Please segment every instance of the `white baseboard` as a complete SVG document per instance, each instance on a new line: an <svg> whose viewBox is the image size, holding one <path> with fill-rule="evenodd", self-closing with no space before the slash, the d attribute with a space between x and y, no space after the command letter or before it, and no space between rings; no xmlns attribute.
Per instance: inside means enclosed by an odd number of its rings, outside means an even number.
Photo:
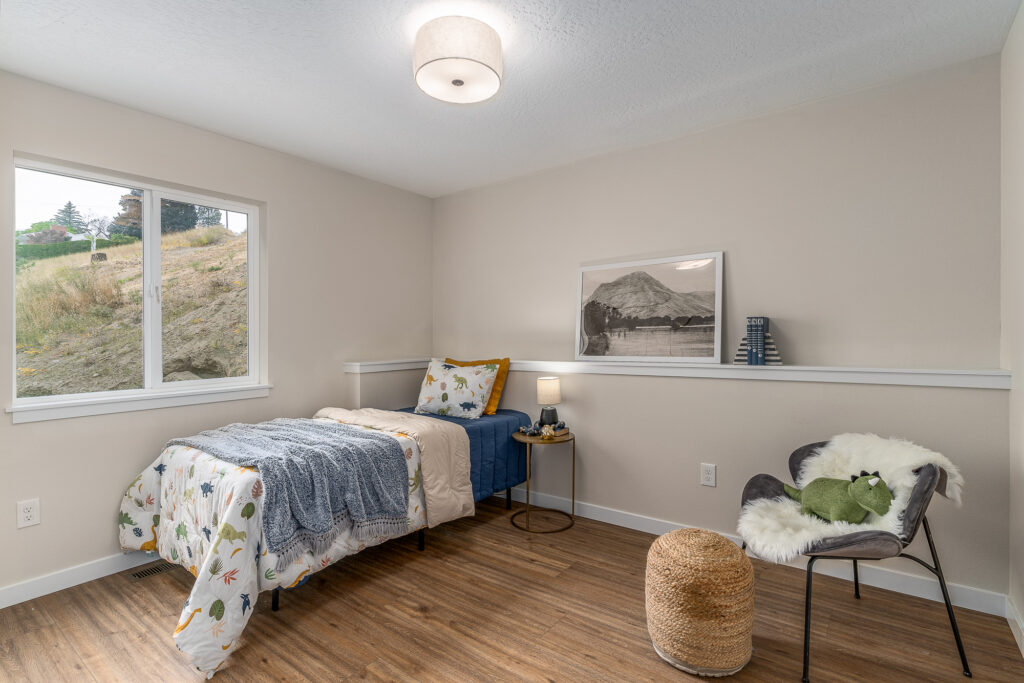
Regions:
<svg viewBox="0 0 1024 683"><path fill-rule="evenodd" d="M157 554L150 555L144 552L132 552L113 555L0 588L0 609L52 593L145 564L160 559Z"/></svg>
<svg viewBox="0 0 1024 683"><path fill-rule="evenodd" d="M942 596L937 582L934 578L910 574L865 562L860 565L860 580L862 584L941 602ZM583 502L577 500L576 505L577 516L658 535L690 526ZM947 583L952 603L957 606L1003 617L1009 617L1010 602L1004 594L960 584ZM852 581L852 568L848 562L819 562L815 569L815 574L822 574ZM568 511L570 502L568 498L531 491L531 504ZM513 488L513 500L525 502L525 489ZM733 533L717 532L740 545L741 539ZM806 560L798 559L788 565L805 570Z"/></svg>
<svg viewBox="0 0 1024 683"><path fill-rule="evenodd" d="M1006 617L1019 649L1024 657L1024 621L1021 614L1015 607L1012 600L1007 597L1006 604Z"/></svg>

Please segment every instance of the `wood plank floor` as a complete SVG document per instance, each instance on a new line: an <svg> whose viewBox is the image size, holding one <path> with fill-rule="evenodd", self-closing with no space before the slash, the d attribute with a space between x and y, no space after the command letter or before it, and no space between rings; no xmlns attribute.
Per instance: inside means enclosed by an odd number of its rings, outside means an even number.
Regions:
<svg viewBox="0 0 1024 683"><path fill-rule="evenodd" d="M365 551L313 576L307 584L283 595L281 612L271 612L268 593L261 596L241 644L215 678L220 681L297 680L335 681L350 680L443 681L484 680L579 681L683 680L691 678L660 661L651 647L645 626L644 575L646 553L654 536L584 519L566 533L533 536L511 527L506 509L494 501L478 506L478 516L429 531L426 552L417 552L414 535ZM121 573L0 611L0 681L200 681L170 638L193 578L183 568L136 581ZM816 578L812 650L812 681L963 681L943 605L865 586L856 602L849 582L824 577ZM755 654L734 681L799 681L802 638L803 571L756 562ZM958 608L957 614L976 681L1024 681L1024 662L1004 619Z"/></svg>

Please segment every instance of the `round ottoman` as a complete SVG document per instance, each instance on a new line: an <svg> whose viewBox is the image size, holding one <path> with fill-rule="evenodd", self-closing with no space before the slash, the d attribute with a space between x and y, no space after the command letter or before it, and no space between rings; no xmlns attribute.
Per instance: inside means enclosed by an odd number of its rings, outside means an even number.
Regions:
<svg viewBox="0 0 1024 683"><path fill-rule="evenodd" d="M670 664L689 673L706 676L723 676L736 673L749 661L752 651L754 585L752 565L745 553L734 543L716 533L700 529L680 529L661 536L654 541L648 553L646 572L646 604L648 629L656 652Z"/></svg>

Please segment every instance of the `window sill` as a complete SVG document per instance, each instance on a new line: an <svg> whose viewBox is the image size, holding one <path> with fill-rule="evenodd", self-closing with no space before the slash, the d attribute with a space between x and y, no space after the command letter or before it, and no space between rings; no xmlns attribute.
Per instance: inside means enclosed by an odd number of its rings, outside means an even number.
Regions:
<svg viewBox="0 0 1024 683"><path fill-rule="evenodd" d="M58 399L33 401L29 398L6 409L15 424L22 423L172 407L267 397L273 385L267 384L250 385L155 392L143 395L121 396L86 397L63 400Z"/></svg>

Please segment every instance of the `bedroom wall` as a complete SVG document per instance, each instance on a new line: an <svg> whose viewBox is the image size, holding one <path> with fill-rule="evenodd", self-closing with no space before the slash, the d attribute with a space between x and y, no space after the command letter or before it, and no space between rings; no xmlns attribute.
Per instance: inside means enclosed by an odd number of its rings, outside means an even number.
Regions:
<svg viewBox="0 0 1024 683"><path fill-rule="evenodd" d="M999 268L1000 226L999 57L993 56L882 87L818 102L650 147L603 157L439 199L434 208L434 355L572 360L578 265L636 257L724 250L725 358L735 351L745 315L768 314L787 364L907 368L991 368L999 366ZM733 533L742 485L756 472L784 473L787 454L799 445L852 429L904 436L946 453L962 466L968 483L962 510L939 500L932 511L949 580L1005 594L1008 574L1007 391L593 375L563 375L563 415L579 435L578 500L636 514ZM506 405L537 415L531 373L513 373ZM562 465L545 457L537 469L536 488L559 496L567 492ZM697 486L699 462L718 463L719 486L714 489ZM912 573L908 562L893 567Z"/></svg>
<svg viewBox="0 0 1024 683"><path fill-rule="evenodd" d="M1016 371L1010 394L1009 426L1010 468L1009 598L1019 618L1024 617L1024 383L1024 310L1024 176L1024 19L1019 13L1002 53L1002 253L1002 357L1004 367ZM1024 651L1024 636L1018 622L1014 631Z"/></svg>
<svg viewBox="0 0 1024 683"><path fill-rule="evenodd" d="M117 553L116 512L125 487L155 458L166 439L235 421L254 421L279 416L307 416L320 407L352 401L342 366L343 359L423 356L431 341L430 199L238 141L0 71L0 225L5 236L0 245L0 358L12 358L13 204L12 153L29 153L265 202L265 228L268 236L271 394L268 398L15 425L8 414L0 421L0 527L0 587ZM39 496L43 523L19 531L15 527L15 501ZM0 387L12 387L12 363L0 361Z"/></svg>

